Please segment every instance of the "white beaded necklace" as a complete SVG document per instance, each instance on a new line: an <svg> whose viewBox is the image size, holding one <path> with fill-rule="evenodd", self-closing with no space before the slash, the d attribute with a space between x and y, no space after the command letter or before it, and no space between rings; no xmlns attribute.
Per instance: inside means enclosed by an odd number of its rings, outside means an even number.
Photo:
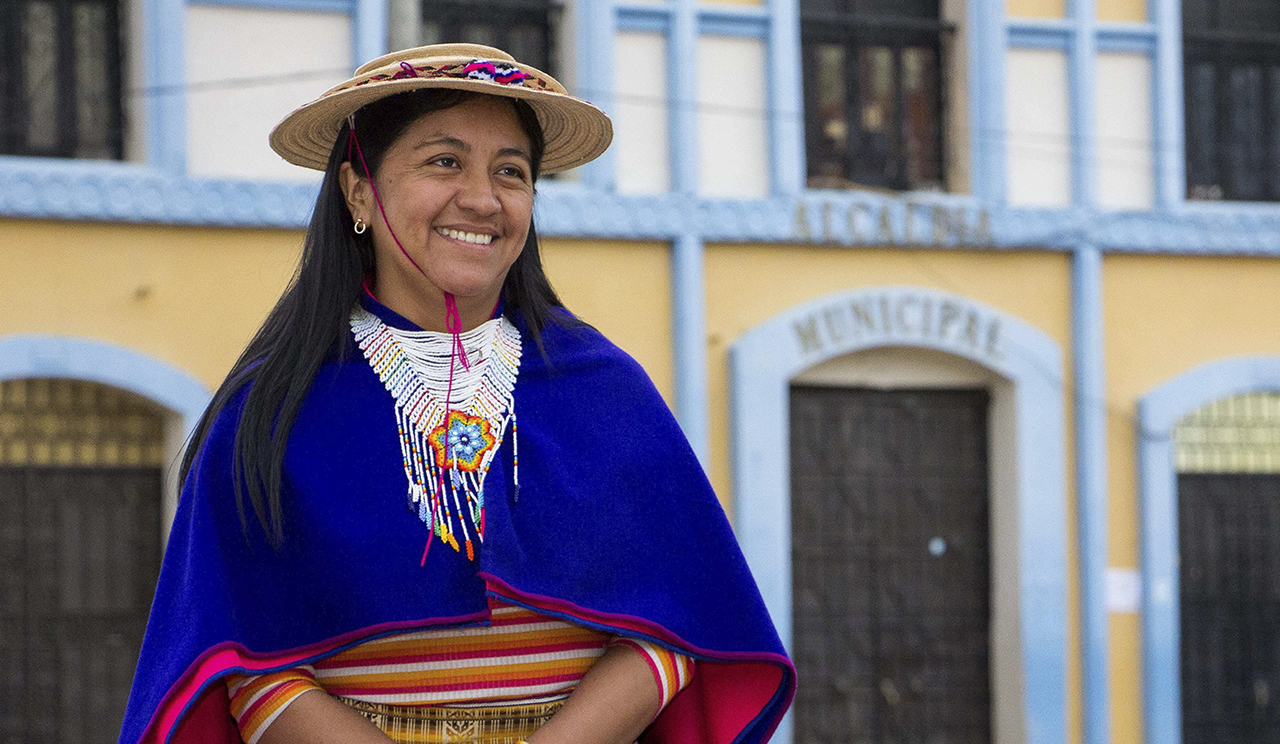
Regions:
<svg viewBox="0 0 1280 744"><path fill-rule="evenodd" d="M355 339L373 369L393 397L408 488L408 505L428 527L431 534L460 552L459 535L465 544L468 558L474 560L472 533L482 542L484 534L484 480L502 442L508 419L511 423L514 455L516 431L513 393L521 358L521 333L503 316L456 336L464 353L455 354L455 335L447 333L403 330L391 327L362 307L351 314L350 323ZM518 460L514 461L514 478L518 489ZM449 486L445 488L445 470L449 471Z"/></svg>

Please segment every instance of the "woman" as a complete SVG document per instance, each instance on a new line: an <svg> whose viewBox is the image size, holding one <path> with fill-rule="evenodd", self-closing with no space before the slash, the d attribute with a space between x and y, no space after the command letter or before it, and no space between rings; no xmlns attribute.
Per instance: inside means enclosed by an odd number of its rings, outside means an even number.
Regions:
<svg viewBox="0 0 1280 744"><path fill-rule="evenodd" d="M545 74L489 47L439 44L387 55L286 118L272 134L272 147L290 162L326 171L297 277L217 392L184 458L184 485L120 741L381 742L436 741L623 744L637 740L717 743L766 741L790 703L795 678L717 501L668 410L635 362L564 310L542 272L531 214L536 176L586 163L608 147L609 119Z"/></svg>

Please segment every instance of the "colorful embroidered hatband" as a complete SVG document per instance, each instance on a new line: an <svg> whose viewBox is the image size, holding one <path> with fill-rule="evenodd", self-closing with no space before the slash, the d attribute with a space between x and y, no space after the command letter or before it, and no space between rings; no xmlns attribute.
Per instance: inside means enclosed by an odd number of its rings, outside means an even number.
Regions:
<svg viewBox="0 0 1280 744"><path fill-rule="evenodd" d="M385 73L374 75L354 83L349 87L359 87L371 83L408 78L446 78L479 80L488 82L546 90L551 88L547 82L539 77L526 72L507 62L481 59L474 59L467 63L451 64L439 66L423 65L413 65L408 62L401 62L401 70L391 74Z"/></svg>

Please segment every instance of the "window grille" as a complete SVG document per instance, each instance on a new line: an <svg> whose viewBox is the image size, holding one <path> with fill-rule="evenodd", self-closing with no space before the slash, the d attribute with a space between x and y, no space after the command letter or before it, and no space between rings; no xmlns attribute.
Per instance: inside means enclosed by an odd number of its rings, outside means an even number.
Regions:
<svg viewBox="0 0 1280 744"><path fill-rule="evenodd" d="M154 406L139 396L110 387L76 380L35 378L0 382L0 466L136 466L159 467L163 459L163 423Z"/></svg>
<svg viewBox="0 0 1280 744"><path fill-rule="evenodd" d="M1253 393L1226 398L1207 405L1193 412L1180 421L1174 432L1176 463L1178 473L1280 473L1280 393Z"/></svg>
<svg viewBox="0 0 1280 744"><path fill-rule="evenodd" d="M0 383L0 670L0 742L110 744L118 735L159 571L161 502L161 417L139 397L97 384L66 380L32 379Z"/></svg>
<svg viewBox="0 0 1280 744"><path fill-rule="evenodd" d="M801 4L801 27L805 88L806 147L808 185L814 188L865 186L893 189L941 189L943 182L943 72L945 65L944 43L952 28L940 20L939 0L804 0Z"/></svg>
<svg viewBox="0 0 1280 744"><path fill-rule="evenodd" d="M1186 164L1188 198L1263 201L1280 201L1280 0L1183 0Z"/></svg>
<svg viewBox="0 0 1280 744"><path fill-rule="evenodd" d="M1178 506L1182 727L1184 744L1260 744L1280 741L1280 577L1280 393L1258 393L1235 396L1211 403L1186 416L1175 429L1175 449L1178 472Z"/></svg>
<svg viewBox="0 0 1280 744"><path fill-rule="evenodd" d="M0 75L0 154L70 158L121 159L123 155L122 51L119 0L0 0Z"/></svg>
<svg viewBox="0 0 1280 744"><path fill-rule="evenodd" d="M558 20L559 4L548 0L423 0L423 44L467 42L494 46L508 52L518 60L556 76L553 66L553 27Z"/></svg>

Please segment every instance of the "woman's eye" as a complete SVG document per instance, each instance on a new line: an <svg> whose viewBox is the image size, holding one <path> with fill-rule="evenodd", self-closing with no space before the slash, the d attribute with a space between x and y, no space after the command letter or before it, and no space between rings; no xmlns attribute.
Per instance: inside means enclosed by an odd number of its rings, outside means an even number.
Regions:
<svg viewBox="0 0 1280 744"><path fill-rule="evenodd" d="M457 159L451 156L442 156L431 161L431 164L449 168L457 167L458 163Z"/></svg>
<svg viewBox="0 0 1280 744"><path fill-rule="evenodd" d="M516 166L505 166L498 171L502 175L524 179L524 170Z"/></svg>

